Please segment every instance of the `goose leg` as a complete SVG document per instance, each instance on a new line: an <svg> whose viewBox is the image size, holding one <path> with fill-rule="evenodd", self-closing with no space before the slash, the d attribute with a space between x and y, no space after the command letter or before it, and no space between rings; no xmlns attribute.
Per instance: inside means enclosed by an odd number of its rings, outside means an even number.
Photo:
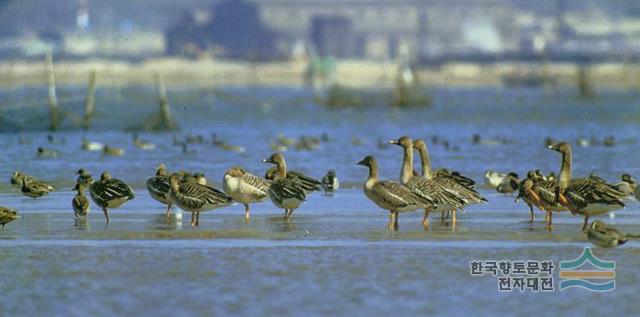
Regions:
<svg viewBox="0 0 640 317"><path fill-rule="evenodd" d="M397 228L398 223L397 220L397 214L394 210L390 211L390 217L388 225L388 228L393 231L395 231Z"/></svg>
<svg viewBox="0 0 640 317"><path fill-rule="evenodd" d="M193 228L195 225L195 212L192 212L191 215L191 224Z"/></svg>
<svg viewBox="0 0 640 317"><path fill-rule="evenodd" d="M105 208L103 208L103 212L105 216L106 219L106 223L109 224L110 222L110 221L107 209Z"/></svg>
<svg viewBox="0 0 640 317"><path fill-rule="evenodd" d="M0 229L4 229L4 228L6 224L2 224L2 227Z"/></svg>
<svg viewBox="0 0 640 317"><path fill-rule="evenodd" d="M446 212L444 211L442 212L441 213L441 218L440 216L441 223L444 223L445 219L445 214Z"/></svg>
<svg viewBox="0 0 640 317"><path fill-rule="evenodd" d="M456 218L456 210L452 210L454 211L451 211L452 219L452 225L455 226L456 224L457 219Z"/></svg>
<svg viewBox="0 0 640 317"><path fill-rule="evenodd" d="M429 227L429 221L428 217L430 212L429 209L425 209L424 211L424 215L422 223L425 229Z"/></svg>
<svg viewBox="0 0 640 317"><path fill-rule="evenodd" d="M582 229L582 231L585 231L588 226L588 224L589 216L587 215L585 215L584 221Z"/></svg>
<svg viewBox="0 0 640 317"><path fill-rule="evenodd" d="M394 219L395 217L394 224L394 230L398 230L399 226L399 222L398 224L399 219L399 215L398 211L395 211L394 214L395 214Z"/></svg>
<svg viewBox="0 0 640 317"><path fill-rule="evenodd" d="M534 221L534 213L533 206L531 204L527 203L530 209L530 222L533 223Z"/></svg>
<svg viewBox="0 0 640 317"><path fill-rule="evenodd" d="M168 204L167 210L166 211L166 215L167 217L171 215L171 210L172 204Z"/></svg>
<svg viewBox="0 0 640 317"><path fill-rule="evenodd" d="M548 231L551 231L553 225L552 222L553 215L551 211L547 211L548 216L547 217L547 225L546 227Z"/></svg>
<svg viewBox="0 0 640 317"><path fill-rule="evenodd" d="M245 222L248 223L250 219L250 209L249 204L244 203L246 204L244 204L245 210Z"/></svg>
<svg viewBox="0 0 640 317"><path fill-rule="evenodd" d="M196 220L195 225L196 227L199 226L199 218L200 212L196 212Z"/></svg>

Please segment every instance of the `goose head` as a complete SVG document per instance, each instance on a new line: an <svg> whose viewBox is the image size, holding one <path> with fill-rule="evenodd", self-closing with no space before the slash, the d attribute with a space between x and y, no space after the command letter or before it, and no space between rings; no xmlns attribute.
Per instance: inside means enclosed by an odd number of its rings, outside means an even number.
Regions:
<svg viewBox="0 0 640 317"><path fill-rule="evenodd" d="M225 172L224 177L226 178L227 176L235 178L239 178L245 175L245 173L246 173L242 167L232 167Z"/></svg>
<svg viewBox="0 0 640 317"><path fill-rule="evenodd" d="M166 174L166 168L165 164L161 163L156 169L156 176L165 176Z"/></svg>
<svg viewBox="0 0 640 317"><path fill-rule="evenodd" d="M411 138L407 136L403 136L398 139L393 139L389 141L389 144L393 144L401 146L405 148L412 148L413 146L413 142Z"/></svg>
<svg viewBox="0 0 640 317"><path fill-rule="evenodd" d="M636 182L636 180L629 174L628 173L624 173L623 175L622 173L621 180L624 182L626 182L630 184L635 184Z"/></svg>
<svg viewBox="0 0 640 317"><path fill-rule="evenodd" d="M568 153L572 150L571 149L570 145L566 142L562 141L564 142L560 142L553 145L549 145L548 148L563 154Z"/></svg>
<svg viewBox="0 0 640 317"><path fill-rule="evenodd" d="M366 157L356 163L358 165L367 166L365 167L370 167L376 163L375 158L371 156L366 156Z"/></svg>
<svg viewBox="0 0 640 317"><path fill-rule="evenodd" d="M101 181L105 181L111 179L111 177L110 173L105 171L105 172L102 173L100 179Z"/></svg>
<svg viewBox="0 0 640 317"><path fill-rule="evenodd" d="M282 154L278 153L274 153L269 157L267 158L262 160L263 163L269 163L278 165L282 165L284 162L284 158Z"/></svg>

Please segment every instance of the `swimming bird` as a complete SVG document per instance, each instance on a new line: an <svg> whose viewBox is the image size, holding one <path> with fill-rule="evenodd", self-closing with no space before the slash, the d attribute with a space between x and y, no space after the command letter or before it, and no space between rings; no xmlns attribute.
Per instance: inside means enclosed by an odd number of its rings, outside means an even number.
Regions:
<svg viewBox="0 0 640 317"><path fill-rule="evenodd" d="M507 174L507 178L504 179L503 182L496 187L496 191L500 193L509 194L514 192L518 190L520 181L517 173L513 172L511 172Z"/></svg>
<svg viewBox="0 0 640 317"><path fill-rule="evenodd" d="M113 156L123 156L125 152L126 151L122 148L114 147L106 145L105 145L103 149L103 153L104 155Z"/></svg>
<svg viewBox="0 0 640 317"><path fill-rule="evenodd" d="M243 167L232 167L225 172L223 178L223 191L235 201L244 205L245 209L245 218L248 222L250 218L250 205L248 204L259 202L269 196L269 183L263 179L248 172Z"/></svg>
<svg viewBox="0 0 640 317"><path fill-rule="evenodd" d="M376 159L372 156L367 156L355 164L368 167L369 171L368 177L363 187L364 195L379 207L390 211L390 219L388 224L388 228L394 231L398 229L398 222L399 212L414 211L423 208L427 205L433 205L433 201L425 197L421 196L399 183L387 180L379 180L378 173L378 165Z"/></svg>
<svg viewBox="0 0 640 317"><path fill-rule="evenodd" d="M339 187L339 181L337 176L334 170L329 170L325 176L321 179L322 187L324 191L325 195L333 195L333 191L334 193Z"/></svg>
<svg viewBox="0 0 640 317"><path fill-rule="evenodd" d="M149 151L150 150L154 150L156 147L156 145L148 141L140 139L137 133L134 133L133 136L133 142L135 146L143 150Z"/></svg>
<svg viewBox="0 0 640 317"><path fill-rule="evenodd" d="M556 200L565 206L574 214L580 214L584 216L583 232L587 228L589 217L602 214L625 207L625 204L620 200L624 195L610 184L588 178L580 178L572 179L572 157L571 146L565 142L561 142L557 144L549 147L549 148L562 154L562 161L558 184L556 191Z"/></svg>
<svg viewBox="0 0 640 317"><path fill-rule="evenodd" d="M171 213L171 209L173 201L170 196L170 192L171 190L169 176L166 171L166 168L164 164L160 164L156 169L155 176L150 178L146 182L146 187L148 191L150 196L154 199L166 205L167 205L166 215L169 216Z"/></svg>
<svg viewBox="0 0 640 317"><path fill-rule="evenodd" d="M84 136L82 139L82 141L81 148L86 151L103 151L104 147L104 144L97 142L88 141Z"/></svg>
<svg viewBox="0 0 640 317"><path fill-rule="evenodd" d="M83 217L88 215L90 206L89 201L84 195L85 184L78 182L72 190L77 191L77 195L73 198L72 202L72 206L74 211L74 216L77 218L81 216Z"/></svg>
<svg viewBox="0 0 640 317"><path fill-rule="evenodd" d="M20 217L15 209L11 209L6 207L1 207L0 205L0 221L1 229L4 229L5 225L19 218L21 218Z"/></svg>
<svg viewBox="0 0 640 317"><path fill-rule="evenodd" d="M319 181L300 172L296 171L291 171L287 170L286 177L296 181L300 183L307 194L314 191L320 191L322 183ZM265 173L265 179L270 181L274 180L277 174L277 166L273 166L268 169Z"/></svg>
<svg viewBox="0 0 640 317"><path fill-rule="evenodd" d="M77 179L77 183L83 184L86 187L84 188L88 188L93 182L93 180L92 175L91 175L85 170L81 168L75 173L78 175Z"/></svg>
<svg viewBox="0 0 640 317"><path fill-rule="evenodd" d="M17 187L21 187L22 185L22 180L24 179L28 182L37 181L36 177L24 174L19 171L15 171L12 175L10 181L11 184Z"/></svg>
<svg viewBox="0 0 640 317"><path fill-rule="evenodd" d="M494 189L496 189L507 177L507 173L503 173L491 170L487 170L484 175L486 185Z"/></svg>
<svg viewBox="0 0 640 317"><path fill-rule="evenodd" d="M37 150L37 157L40 158L54 158L58 157L58 151L50 149L46 149L42 147L38 147Z"/></svg>
<svg viewBox="0 0 640 317"><path fill-rule="evenodd" d="M44 182L40 181L31 181L29 182L23 177L21 191L24 195L35 199L36 198L46 195L54 189L54 187Z"/></svg>
<svg viewBox="0 0 640 317"><path fill-rule="evenodd" d="M117 208L128 201L134 199L135 195L131 187L121 180L117 179L111 177L110 173L105 171L101 175L100 180L92 183L89 188L92 200L100 207L101 207L105 216L107 224L109 224L110 220L108 212L108 208Z"/></svg>
<svg viewBox="0 0 640 317"><path fill-rule="evenodd" d="M588 240L594 244L600 247L605 248L615 247L621 245L625 243L629 240L633 238L640 238L640 235L625 234L619 231L618 229L599 220L597 220L592 222L587 232Z"/></svg>
<svg viewBox="0 0 640 317"><path fill-rule="evenodd" d="M199 218L200 212L209 211L218 208L226 206L232 203L232 198L226 194L212 187L200 184L194 181L180 182L180 174L174 173L169 177L171 190L170 195L172 202L184 210L192 213L191 222L191 226L199 226Z"/></svg>
<svg viewBox="0 0 640 317"><path fill-rule="evenodd" d="M286 221L291 221L294 210L298 208L306 199L306 191L301 178L295 177L287 177L288 173L285 160L282 154L278 153L274 153L268 158L262 160L263 163L270 163L275 165L276 171L268 191L271 200L275 206L284 209L285 213L284 216Z"/></svg>

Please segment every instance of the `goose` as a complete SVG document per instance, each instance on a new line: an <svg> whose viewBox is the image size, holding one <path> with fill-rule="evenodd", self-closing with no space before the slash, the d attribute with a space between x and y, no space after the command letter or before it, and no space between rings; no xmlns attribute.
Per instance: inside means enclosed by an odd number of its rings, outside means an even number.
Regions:
<svg viewBox="0 0 640 317"><path fill-rule="evenodd" d="M93 142L89 141L84 137L83 136L82 141L81 148L86 151L103 151L104 147L104 144L97 142Z"/></svg>
<svg viewBox="0 0 640 317"><path fill-rule="evenodd" d="M105 145L103 149L103 154L109 156L123 156L125 152L126 151L122 148L114 147L106 145Z"/></svg>
<svg viewBox="0 0 640 317"><path fill-rule="evenodd" d="M287 171L286 177L291 179L301 184L303 188L307 194L314 191L320 191L322 183L319 181L300 172L296 171ZM268 169L265 173L265 179L270 181L274 180L277 174L277 166L273 166Z"/></svg>
<svg viewBox="0 0 640 317"><path fill-rule="evenodd" d="M170 195L171 190L169 176L166 171L166 167L164 164L160 164L156 169L155 176L150 178L146 182L146 187L149 194L152 198L163 204L167 205L166 216L169 216L171 213L172 201Z"/></svg>
<svg viewBox="0 0 640 317"><path fill-rule="evenodd" d="M210 186L202 185L194 181L180 182L180 175L174 172L169 178L171 190L170 195L172 202L184 210L192 213L191 224L194 227L199 226L199 218L200 212L209 211L218 208L226 206L232 203L232 198L226 194Z"/></svg>
<svg viewBox="0 0 640 317"><path fill-rule="evenodd" d="M198 173L194 173L193 177L198 184L206 186L208 184L207 179L206 179L204 174L200 172L196 172Z"/></svg>
<svg viewBox="0 0 640 317"><path fill-rule="evenodd" d="M398 145L403 148L403 160L400 175L400 183L405 186L418 195L427 199L433 202L424 206L424 212L423 225L426 229L429 225L428 216L430 212L445 212L453 210L461 209L466 205L466 201L458 197L458 195L455 191L449 190L437 179L414 175L413 164L413 151L414 153L413 141L408 136L403 136L396 140L391 140L387 143Z"/></svg>
<svg viewBox="0 0 640 317"><path fill-rule="evenodd" d="M487 170L484 175L486 185L494 189L495 189L507 178L507 174L491 170Z"/></svg>
<svg viewBox="0 0 640 317"><path fill-rule="evenodd" d="M378 165L376 159L372 156L367 156L355 164L368 167L369 171L368 177L363 187L364 195L382 209L389 210L390 214L390 219L387 227L392 231L399 230L398 219L399 212L403 212L414 211L423 208L428 205L434 205L434 202L428 198L420 195L414 192L402 184L387 180L379 180L378 173Z"/></svg>
<svg viewBox="0 0 640 317"><path fill-rule="evenodd" d="M140 139L137 133L134 133L133 136L133 142L135 146L141 149L146 151L153 150L156 148L156 145L148 141Z"/></svg>
<svg viewBox="0 0 640 317"><path fill-rule="evenodd" d="M86 184L78 182L72 190L77 191L77 195L73 198L72 203L75 218L84 217L88 215L90 206L89 201L84 195L84 191Z"/></svg>
<svg viewBox="0 0 640 317"><path fill-rule="evenodd" d="M600 247L605 248L615 247L621 245L625 243L629 240L633 238L640 238L640 235L625 234L621 232L616 228L612 226L608 225L603 222L599 220L596 220L591 223L587 232L587 236L589 241L594 244Z"/></svg>
<svg viewBox="0 0 640 317"><path fill-rule="evenodd" d="M306 199L306 192L303 179L299 177L287 177L288 174L285 160L282 154L278 153L274 153L268 158L262 160L263 163L267 163L274 164L276 168L275 174L268 190L269 196L274 205L285 210L284 218L287 222L291 221L294 210L298 208Z"/></svg>
<svg viewBox="0 0 640 317"><path fill-rule="evenodd" d="M48 184L41 181L33 181L29 182L23 177L21 191L24 195L35 199L36 198L41 197L46 195L54 189L54 187Z"/></svg>
<svg viewBox="0 0 640 317"><path fill-rule="evenodd" d="M420 139L413 140L413 148L418 151L421 159L422 171L422 176L428 179L432 179L438 181L439 184L448 190L455 192L456 196L465 202L464 206L480 203L485 203L488 201L483 197L472 187L465 186L465 182L458 182L455 177L451 177L446 175L434 175L431 171L431 167L430 158L427 149L426 143ZM456 209L451 209L452 213L452 223L455 224L456 220Z"/></svg>
<svg viewBox="0 0 640 317"><path fill-rule="evenodd" d="M544 180L534 171L529 171L527 174L527 178L520 183L518 196L514 199L516 203L521 197L529 207L530 211L530 220L533 224L534 218L533 205L544 212L545 212L545 218L546 228L550 231L552 224L552 212L559 212L569 210L565 207L556 201L556 194L557 182L554 181Z"/></svg>
<svg viewBox="0 0 640 317"><path fill-rule="evenodd" d="M105 171L101 175L100 180L92 183L89 187L90 195L93 201L102 209L106 219L106 223L109 224L110 220L108 212L108 208L118 208L126 202L135 198L135 195L131 187L121 180L117 179L111 177L110 173Z"/></svg>
<svg viewBox="0 0 640 317"><path fill-rule="evenodd" d="M58 157L59 154L58 151L50 149L46 149L42 147L38 147L37 150L37 157L40 158L54 158Z"/></svg>
<svg viewBox="0 0 640 317"><path fill-rule="evenodd" d="M513 193L519 189L519 184L520 182L518 174L514 172L511 172L507 174L507 178L504 179L503 182L496 187L496 191L500 193L508 194L512 194Z"/></svg>
<svg viewBox="0 0 640 317"><path fill-rule="evenodd" d="M334 170L329 170L325 176L321 179L322 187L324 191L325 195L333 195L333 194L339 187L339 181Z"/></svg>
<svg viewBox="0 0 640 317"><path fill-rule="evenodd" d="M85 170L81 168L76 173L76 175L78 175L76 182L82 184L86 187L90 186L93 181L93 179L91 175Z"/></svg>
<svg viewBox="0 0 640 317"><path fill-rule="evenodd" d="M548 148L563 154L558 184L556 191L556 200L565 206L574 214L580 214L584 216L583 232L587 228L589 217L599 215L625 207L625 204L620 200L624 195L610 184L588 178L582 178L572 179L572 157L571 146L566 142L559 143Z"/></svg>
<svg viewBox="0 0 640 317"><path fill-rule="evenodd" d="M250 216L250 205L248 204L259 202L269 196L269 183L259 177L247 172L243 167L232 167L225 172L223 178L223 191L235 201L244 205L245 209L245 220L249 222Z"/></svg>
<svg viewBox="0 0 640 317"><path fill-rule="evenodd" d="M452 171L446 168L441 168L434 171L433 170L433 174L435 178L449 178L462 185L466 187L471 189L475 189L476 184L474 180L461 174L457 171Z"/></svg>
<svg viewBox="0 0 640 317"><path fill-rule="evenodd" d="M621 175L621 181L617 183L613 184L614 187L624 194L624 197L629 197L633 196L635 191L637 187L637 184L634 178L630 175L626 173L625 173Z"/></svg>
<svg viewBox="0 0 640 317"><path fill-rule="evenodd" d="M17 211L6 207L1 207L0 205L0 223L1 227L0 229L4 229L5 225L19 218L20 218Z"/></svg>
<svg viewBox="0 0 640 317"><path fill-rule="evenodd" d="M247 150L242 146L229 144L230 143L225 143L218 145L219 148L226 151L239 153L243 153Z"/></svg>
<svg viewBox="0 0 640 317"><path fill-rule="evenodd" d="M17 187L21 187L22 185L22 180L24 179L28 182L38 181L36 177L24 174L19 171L15 171L12 175L10 181L11 184Z"/></svg>

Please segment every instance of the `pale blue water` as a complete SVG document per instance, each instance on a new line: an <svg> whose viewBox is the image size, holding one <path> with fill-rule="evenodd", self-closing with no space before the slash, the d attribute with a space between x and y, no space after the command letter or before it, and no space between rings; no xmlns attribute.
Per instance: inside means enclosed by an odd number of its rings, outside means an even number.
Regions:
<svg viewBox="0 0 640 317"><path fill-rule="evenodd" d="M7 316L26 315L340 315L497 314L507 312L518 315L633 314L640 308L637 303L640 245L636 240L614 250L593 249L598 258L617 261L617 289L601 295L574 289L546 294L526 292L499 293L495 278L469 276L469 260L571 260L590 244L579 230L582 219L565 214L555 216L553 233L545 232L540 211L535 224L528 224L528 209L523 203L513 204L513 198L482 189L490 204L471 207L460 217L455 231L432 215L432 230L423 230L419 213L401 214L399 232L386 230L387 214L368 201L359 189L367 170L353 163L370 153L379 158L383 178L397 178L401 152L397 147L377 148L378 139L387 140L405 134L428 139L436 134L457 150L447 150L441 145L429 145L434 165L454 168L481 182L485 169L514 170L524 175L527 169L558 170L560 155L543 147L544 136L573 142L582 135L599 139L614 134L617 146L574 147L574 168L577 176L594 172L614 182L623 171L638 176L638 122L640 118L640 95L612 92L583 104L567 91L547 96L533 91L465 90L433 89L433 108L396 110L379 107L360 109L326 109L313 104L309 94L292 88L233 88L227 92L239 96L230 103L206 91L169 91L170 101L183 133L209 135L214 132L231 143L247 147L244 154L223 151L209 143L190 147L196 152L184 156L172 143L172 133L142 133L141 137L159 145L155 151L143 151L132 146L131 135L113 127L128 127L144 119L143 113L126 111L132 107L151 113L156 107L152 89L133 87L121 92L99 91L97 128L89 133L76 130L55 133L55 139L64 139L66 144L47 144L45 132L22 132L33 143L21 146L18 133L0 133L4 155L0 156L0 173L7 181L13 170L20 170L54 182L61 189L37 201L21 196L18 190L4 183L0 197L1 205L18 208L23 216L0 231L0 309ZM252 222L245 224L241 205L202 214L200 229L191 229L186 213L181 221L163 216L163 206L149 198L142 186L160 161L172 169L199 170L218 185L225 168L239 164L260 175L268 165L258 162L272 152L268 144L279 132L291 137L327 133L330 139L313 152L290 150L284 153L289 167L319 177L332 167L348 188L329 198L314 193L297 212L292 225L283 224L281 213L269 201L252 206ZM102 214L94 205L87 221L74 221L70 205L75 171L82 166L97 176L103 169L137 187L137 198L111 213L112 224L105 226ZM639 203L630 200L627 208L604 220L630 232L640 232ZM115 158L79 150L82 137L126 148L125 157ZM46 122L29 120L24 113L7 106L0 114L22 125L46 126ZM485 138L505 137L509 142L502 145L473 145L470 137L477 132ZM36 91L0 91L5 104L12 104ZM61 150L61 156L54 159L35 159L35 149L39 146ZM46 120L47 108L35 108L29 115ZM61 96L81 91L80 87L60 91ZM366 144L351 146L353 136ZM69 106L81 110L81 103Z"/></svg>

